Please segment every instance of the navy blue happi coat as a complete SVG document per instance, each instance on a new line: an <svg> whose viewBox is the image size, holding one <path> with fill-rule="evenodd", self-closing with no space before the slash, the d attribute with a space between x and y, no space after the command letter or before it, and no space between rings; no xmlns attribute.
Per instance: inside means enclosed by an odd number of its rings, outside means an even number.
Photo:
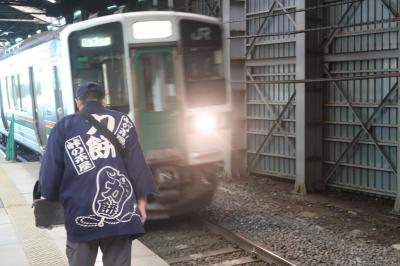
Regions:
<svg viewBox="0 0 400 266"><path fill-rule="evenodd" d="M121 156L118 151L105 136L101 135L91 124L78 114L68 116L59 121L52 130L41 165L39 177L39 185L42 196L50 200L59 201L63 204L65 213L65 224L68 240L74 242L84 242L119 235L131 235L133 239L145 232L141 221L136 199L154 192L154 183L152 175L145 161L133 122L124 114L106 109L98 102L88 101L83 109L108 128L117 138L124 148L126 157Z"/></svg>

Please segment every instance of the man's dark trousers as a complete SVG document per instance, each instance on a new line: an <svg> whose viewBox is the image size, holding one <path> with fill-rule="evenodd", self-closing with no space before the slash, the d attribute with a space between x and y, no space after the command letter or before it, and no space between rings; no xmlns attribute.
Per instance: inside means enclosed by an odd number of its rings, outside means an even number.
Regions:
<svg viewBox="0 0 400 266"><path fill-rule="evenodd" d="M95 263L99 246L103 254L103 266L131 266L131 258L132 238L129 236L116 236L108 238L86 242L75 242L67 241L66 253L70 266L93 266Z"/></svg>

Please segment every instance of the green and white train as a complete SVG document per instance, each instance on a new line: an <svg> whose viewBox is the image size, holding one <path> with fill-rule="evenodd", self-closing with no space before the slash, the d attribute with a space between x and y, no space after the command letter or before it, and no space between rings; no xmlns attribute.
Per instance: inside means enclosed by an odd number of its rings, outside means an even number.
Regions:
<svg viewBox="0 0 400 266"><path fill-rule="evenodd" d="M74 91L81 82L92 80L101 82L106 90L106 100L109 108L127 113L135 122L145 154L155 176L158 189L149 205L150 218L169 217L196 210L208 204L216 188L216 167L223 161L230 142L230 130L228 120L230 105L225 78L222 26L218 19L189 13L153 11L116 14L92 19L66 26L57 31L38 34L9 49L0 60L0 133L7 135L11 117L15 116L15 140L36 152L43 153L50 132L55 123L64 116L75 112Z"/></svg>

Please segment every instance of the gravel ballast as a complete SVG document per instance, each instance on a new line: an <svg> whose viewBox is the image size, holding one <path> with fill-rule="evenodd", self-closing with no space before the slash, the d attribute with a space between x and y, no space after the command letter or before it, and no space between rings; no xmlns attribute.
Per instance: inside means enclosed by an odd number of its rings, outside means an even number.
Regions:
<svg viewBox="0 0 400 266"><path fill-rule="evenodd" d="M293 184L262 177L252 177L245 179L235 179L227 181L222 181L209 208L205 211L204 216L226 228L242 234L250 239L261 242L268 248L280 255L300 265L400 265L400 251L394 247L400 242L400 218L389 215L390 206L372 198L360 196L354 197L348 194L337 193L311 194L304 196L292 194Z"/></svg>

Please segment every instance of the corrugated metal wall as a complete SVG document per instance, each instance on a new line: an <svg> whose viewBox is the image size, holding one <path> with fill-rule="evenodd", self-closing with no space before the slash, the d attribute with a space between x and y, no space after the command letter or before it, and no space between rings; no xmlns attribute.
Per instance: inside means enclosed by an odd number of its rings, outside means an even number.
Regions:
<svg viewBox="0 0 400 266"><path fill-rule="evenodd" d="M219 17L220 13L220 1L218 0L192 0L189 5L189 9L191 12L210 16Z"/></svg>
<svg viewBox="0 0 400 266"><path fill-rule="evenodd" d="M302 173L296 173L296 137L303 140L305 132L296 132L295 99L288 107L279 126L275 126L272 134L257 156L256 152L260 148L273 127L279 114L284 108L298 85L291 83L269 83L273 80L285 81L302 78L296 71L296 49L303 55L297 55L297 59L304 57L304 53L309 53L303 39L297 35L281 33L303 30L300 25L297 29L294 25L298 13L282 14L283 6L286 11L294 11L296 7L301 8L307 3L306 8L319 4L331 5L322 9L324 21L306 23L307 30L320 26L336 26L322 31L325 37L322 42L324 78L351 78L345 81L327 82L320 83L323 94L323 104L323 169L321 180L329 178L329 186L338 187L392 197L396 195L398 185L396 176L397 168L399 114L397 82L398 78L384 78L350 79L357 76L388 74L399 71L400 43L399 29L395 22L384 21L400 16L400 2L396 0L313 1L297 0L246 0L246 18L237 18L246 20L246 56L245 60L247 81L246 90L246 159L250 172L292 179L301 177ZM213 15L206 0L193 0L191 6L193 12ZM274 34L279 33L275 36L249 37L256 35ZM311 67L306 65L297 66L297 72L304 67ZM305 152L305 161L309 155ZM363 127L369 130L368 135ZM357 24L350 27L345 25Z"/></svg>
<svg viewBox="0 0 400 266"><path fill-rule="evenodd" d="M371 131L382 151L374 144L373 139L364 133L357 144L344 155L341 164L336 171L332 171L334 164L362 129L356 115L365 123L387 94L397 83L397 78L378 78L374 79L353 80L327 83L324 92L324 123L323 127L324 175L332 174L329 185L339 187L390 196L394 196L396 192L396 176L393 170L397 170L398 120L398 110L397 91L393 91L392 95L386 104L371 123ZM362 75L388 73L399 70L399 30L395 23L376 23L367 25L348 27L336 32L336 36L326 48L324 61L332 77L349 77ZM400 7L399 1L366 0L358 2L352 5L348 4L326 9L327 18L326 25L351 24L394 18ZM352 105L354 112L339 91L340 87L343 91L345 96Z"/></svg>
<svg viewBox="0 0 400 266"><path fill-rule="evenodd" d="M276 119L295 90L295 84L279 83L281 84L247 84L247 161L251 172L295 179L295 103L291 104L283 115L281 126L276 129L261 150L257 159L251 164L257 150L263 142L274 124ZM248 38L246 50L248 54L246 63L247 69L247 81L257 81L288 80L295 79L296 72L295 59L295 51L296 41L293 35L283 35L274 37L262 37L255 39L254 47L250 46L254 38ZM290 19L295 19L293 14L269 17L263 26L265 18L272 7L275 11L281 8L272 0L248 0L246 3L247 35L254 35L293 31L294 26ZM295 0L281 2L286 8L295 7Z"/></svg>

